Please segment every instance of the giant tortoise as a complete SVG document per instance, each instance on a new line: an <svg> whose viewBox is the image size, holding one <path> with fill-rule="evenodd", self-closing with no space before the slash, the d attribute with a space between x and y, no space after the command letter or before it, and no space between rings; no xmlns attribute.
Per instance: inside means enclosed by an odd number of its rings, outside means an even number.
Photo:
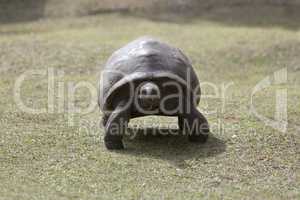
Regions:
<svg viewBox="0 0 300 200"><path fill-rule="evenodd" d="M189 60L180 50L158 40L148 37L142 37L130 43L113 53L107 62L101 74L100 81L99 105L103 114L102 123L105 130L104 142L107 149L124 149L122 137L126 131L130 118L140 117L150 115L177 116L179 129L183 132L187 134L190 141L203 143L208 139L209 127L206 118L197 110L197 106L200 100L200 85L196 74Z"/></svg>

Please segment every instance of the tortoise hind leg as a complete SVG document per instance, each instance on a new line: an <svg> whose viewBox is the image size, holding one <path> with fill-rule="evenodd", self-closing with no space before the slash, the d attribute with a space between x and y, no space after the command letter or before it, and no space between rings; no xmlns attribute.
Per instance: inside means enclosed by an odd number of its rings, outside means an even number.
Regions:
<svg viewBox="0 0 300 200"><path fill-rule="evenodd" d="M102 122L105 128L105 131L104 142L107 149L112 150L124 149L124 146L122 140L123 136L126 131L129 119L129 113L128 108L123 107L126 103L126 101L121 101L116 107L114 111L108 116L109 115L104 115Z"/></svg>
<svg viewBox="0 0 300 200"><path fill-rule="evenodd" d="M193 109L192 109L191 113L185 114L184 118L180 120L183 127L183 129L188 135L189 141L193 142L197 142L204 143L206 142L208 138L209 128L208 122L206 118L195 108Z"/></svg>

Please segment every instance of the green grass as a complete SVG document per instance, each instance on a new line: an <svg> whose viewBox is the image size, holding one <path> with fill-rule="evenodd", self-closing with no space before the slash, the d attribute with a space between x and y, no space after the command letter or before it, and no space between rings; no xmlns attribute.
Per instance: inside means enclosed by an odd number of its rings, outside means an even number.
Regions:
<svg viewBox="0 0 300 200"><path fill-rule="evenodd" d="M299 199L299 169L300 63L299 57L300 47L300 31L276 26L234 26L197 19L184 24L169 23L118 15L101 15L93 17L45 20L21 24L0 25L0 192L0 199L199 199ZM203 99L199 107L213 112L207 117L213 126L212 135L205 145L189 144L185 137L153 137L140 135L134 140L126 139L126 150L118 152L107 151L102 143L103 131L98 125L102 114L97 110L85 115L74 114L75 126L68 126L68 113L59 113L34 115L22 112L14 102L13 91L16 79L26 70L52 68L65 71L65 77L60 81L71 82L87 81L96 86L98 75L106 60L113 51L130 41L142 35L152 35L181 48L191 59L201 81L214 83L220 91L222 84L234 83L225 94L225 110L221 109L224 100L220 95L215 99ZM251 91L257 83L267 76L272 76L274 72L285 67L288 71L288 83L280 87L288 88L288 129L286 133L279 132L267 126L249 112ZM47 105L47 87L45 79L39 78L25 82L22 88L23 101L33 107L41 107ZM257 111L269 117L274 116L275 106L275 90L279 88L274 86L256 94L254 98ZM134 121L133 125L156 120L156 123L176 123L176 119L163 118L144 118ZM89 100L89 95L84 91L79 91L76 95L76 105L84 106ZM204 95L213 92L209 87L204 89ZM225 126L219 128L213 125L219 122Z"/></svg>

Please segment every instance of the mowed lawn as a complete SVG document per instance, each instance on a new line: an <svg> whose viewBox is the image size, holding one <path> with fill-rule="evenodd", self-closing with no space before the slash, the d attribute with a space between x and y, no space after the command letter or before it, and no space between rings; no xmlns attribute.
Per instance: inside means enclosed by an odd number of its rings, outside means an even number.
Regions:
<svg viewBox="0 0 300 200"><path fill-rule="evenodd" d="M160 199L300 199L299 169L300 109L300 33L297 29L287 26L265 25L250 26L219 23L195 18L185 23L170 23L114 14L69 19L58 19L0 25L0 199ZM112 52L134 39L144 35L153 36L181 48L191 60L200 80L203 84L203 98L199 106L206 114L212 127L211 136L206 144L190 144L184 136L143 136L143 127L151 134L150 124L160 124L160 128L165 127L170 123L176 124L177 118L155 117L133 120L130 126L139 126L140 133L136 139L125 138L125 151L107 151L103 144L103 130L99 126L101 114L96 106L92 112L80 114L73 113L70 109L70 101L74 102L76 107L86 108L89 103L94 103L98 100L84 88L78 89L72 101L69 94L68 84L87 83L96 88L99 74L105 62ZM54 69L54 74L65 73L60 77L55 75L54 84L54 108L46 113L34 114L23 111L15 100L16 82L25 71L34 70L45 73ZM250 112L251 106L251 94L256 85L265 78L269 76L272 83L277 81L273 74L282 69L283 81L280 85L273 84L253 95L253 106L259 114L273 120L277 108L284 113L285 103L276 101L276 94L283 94L287 90L287 112L288 126L285 132L276 130ZM22 101L26 106L34 108L48 108L48 93L47 76L37 75L25 79L20 89ZM64 86L63 93L59 93L58 84ZM288 72L286 82L284 72Z"/></svg>

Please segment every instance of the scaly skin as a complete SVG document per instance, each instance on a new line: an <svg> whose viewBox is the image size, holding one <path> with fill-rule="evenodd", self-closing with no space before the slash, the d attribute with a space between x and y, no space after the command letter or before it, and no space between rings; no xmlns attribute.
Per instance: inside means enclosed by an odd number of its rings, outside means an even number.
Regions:
<svg viewBox="0 0 300 200"><path fill-rule="evenodd" d="M124 110L124 105L126 104L126 100L121 100L115 108L115 110L108 116L104 116L102 121L105 128L105 134L104 139L105 145L107 149L112 150L124 149L124 144L123 146L122 138L127 128L129 120L129 112L128 108Z"/></svg>

